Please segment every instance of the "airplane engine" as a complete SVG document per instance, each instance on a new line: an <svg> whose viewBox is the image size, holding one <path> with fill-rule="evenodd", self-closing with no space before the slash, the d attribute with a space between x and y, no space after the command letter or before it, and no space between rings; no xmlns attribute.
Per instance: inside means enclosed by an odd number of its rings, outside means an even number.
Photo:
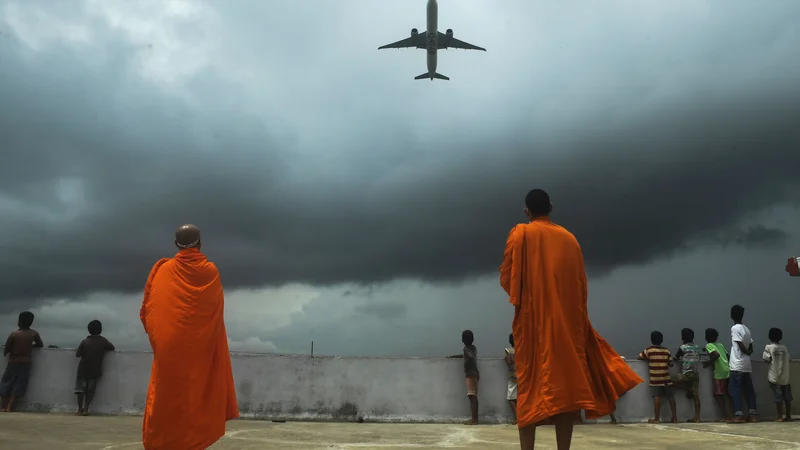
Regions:
<svg viewBox="0 0 800 450"><path fill-rule="evenodd" d="M452 38L453 36L453 31L452 29L448 29L447 28L446 33L447 36Z"/></svg>
<svg viewBox="0 0 800 450"><path fill-rule="evenodd" d="M418 30L416 28L412 28L411 31L411 36L413 37L418 35Z"/></svg>

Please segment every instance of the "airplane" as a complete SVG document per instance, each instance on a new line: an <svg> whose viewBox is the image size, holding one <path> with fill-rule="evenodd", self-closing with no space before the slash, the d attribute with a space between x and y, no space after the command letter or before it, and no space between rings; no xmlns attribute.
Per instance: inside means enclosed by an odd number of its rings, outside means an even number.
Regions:
<svg viewBox="0 0 800 450"><path fill-rule="evenodd" d="M378 50L385 49L414 48L423 49L427 49L427 72L415 77L415 81L428 78L432 81L435 79L446 80L450 78L436 72L437 62L437 51L450 48L458 49L486 51L486 49L459 40L453 37L453 29L447 29L445 34L438 31L438 7L437 0L428 0L427 5L427 29L425 33L420 34L417 28L412 28L410 37L396 42L379 47Z"/></svg>

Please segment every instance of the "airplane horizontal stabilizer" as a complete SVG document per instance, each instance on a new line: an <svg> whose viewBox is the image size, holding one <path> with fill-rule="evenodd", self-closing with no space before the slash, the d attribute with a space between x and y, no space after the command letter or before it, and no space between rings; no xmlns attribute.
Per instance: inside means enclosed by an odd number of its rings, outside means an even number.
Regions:
<svg viewBox="0 0 800 450"><path fill-rule="evenodd" d="M429 73L428 72L415 76L415 80L427 79L431 79L432 80ZM444 80L449 80L449 78L448 77L438 73L434 73L434 78Z"/></svg>

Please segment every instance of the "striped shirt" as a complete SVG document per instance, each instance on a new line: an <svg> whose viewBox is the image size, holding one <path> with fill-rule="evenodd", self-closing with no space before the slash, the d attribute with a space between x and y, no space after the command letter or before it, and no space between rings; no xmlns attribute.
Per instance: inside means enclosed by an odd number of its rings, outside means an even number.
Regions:
<svg viewBox="0 0 800 450"><path fill-rule="evenodd" d="M639 357L648 361L649 369L650 386L668 386L672 384L671 378L669 372L669 363L671 355L670 351L666 348L658 346L651 346L644 350Z"/></svg>

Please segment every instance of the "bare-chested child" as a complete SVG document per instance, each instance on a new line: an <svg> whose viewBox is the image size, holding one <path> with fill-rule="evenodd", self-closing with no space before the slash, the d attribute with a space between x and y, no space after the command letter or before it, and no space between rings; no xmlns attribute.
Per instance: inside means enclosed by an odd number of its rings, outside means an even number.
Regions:
<svg viewBox="0 0 800 450"><path fill-rule="evenodd" d="M450 358L463 358L466 381L467 395L470 402L471 412L471 419L463 423L466 425L478 425L478 398L477 400L478 389L479 373L477 365L477 350L474 344L474 336L472 330L466 330L462 332L463 354L450 356Z"/></svg>
<svg viewBox="0 0 800 450"><path fill-rule="evenodd" d="M32 364L32 348L43 348L43 343L39 333L31 328L35 315L27 310L19 314L18 323L19 329L10 334L5 344L3 354L8 357L8 363L0 383L0 411L11 412L15 400L23 396L26 392Z"/></svg>
<svg viewBox="0 0 800 450"><path fill-rule="evenodd" d="M669 368L672 364L670 351L666 348L662 346L663 340L663 333L654 330L651 334L651 346L647 348L638 355L638 359L648 361L649 369L649 382L651 395L654 399L654 418L648 421L651 423L660 423L661 399L664 397L668 398L671 414L671 423L677 423L676 405L672 390L672 380L669 373Z"/></svg>
<svg viewBox="0 0 800 450"><path fill-rule="evenodd" d="M90 335L81 342L76 351L76 357L81 358L78 368L75 389L77 395L78 407L77 415L89 416L89 406L95 394L97 383L102 374L102 366L104 357L106 352L115 350L114 345L101 335L102 331L102 326L101 322L97 320L93 320L88 325L88 331Z"/></svg>

